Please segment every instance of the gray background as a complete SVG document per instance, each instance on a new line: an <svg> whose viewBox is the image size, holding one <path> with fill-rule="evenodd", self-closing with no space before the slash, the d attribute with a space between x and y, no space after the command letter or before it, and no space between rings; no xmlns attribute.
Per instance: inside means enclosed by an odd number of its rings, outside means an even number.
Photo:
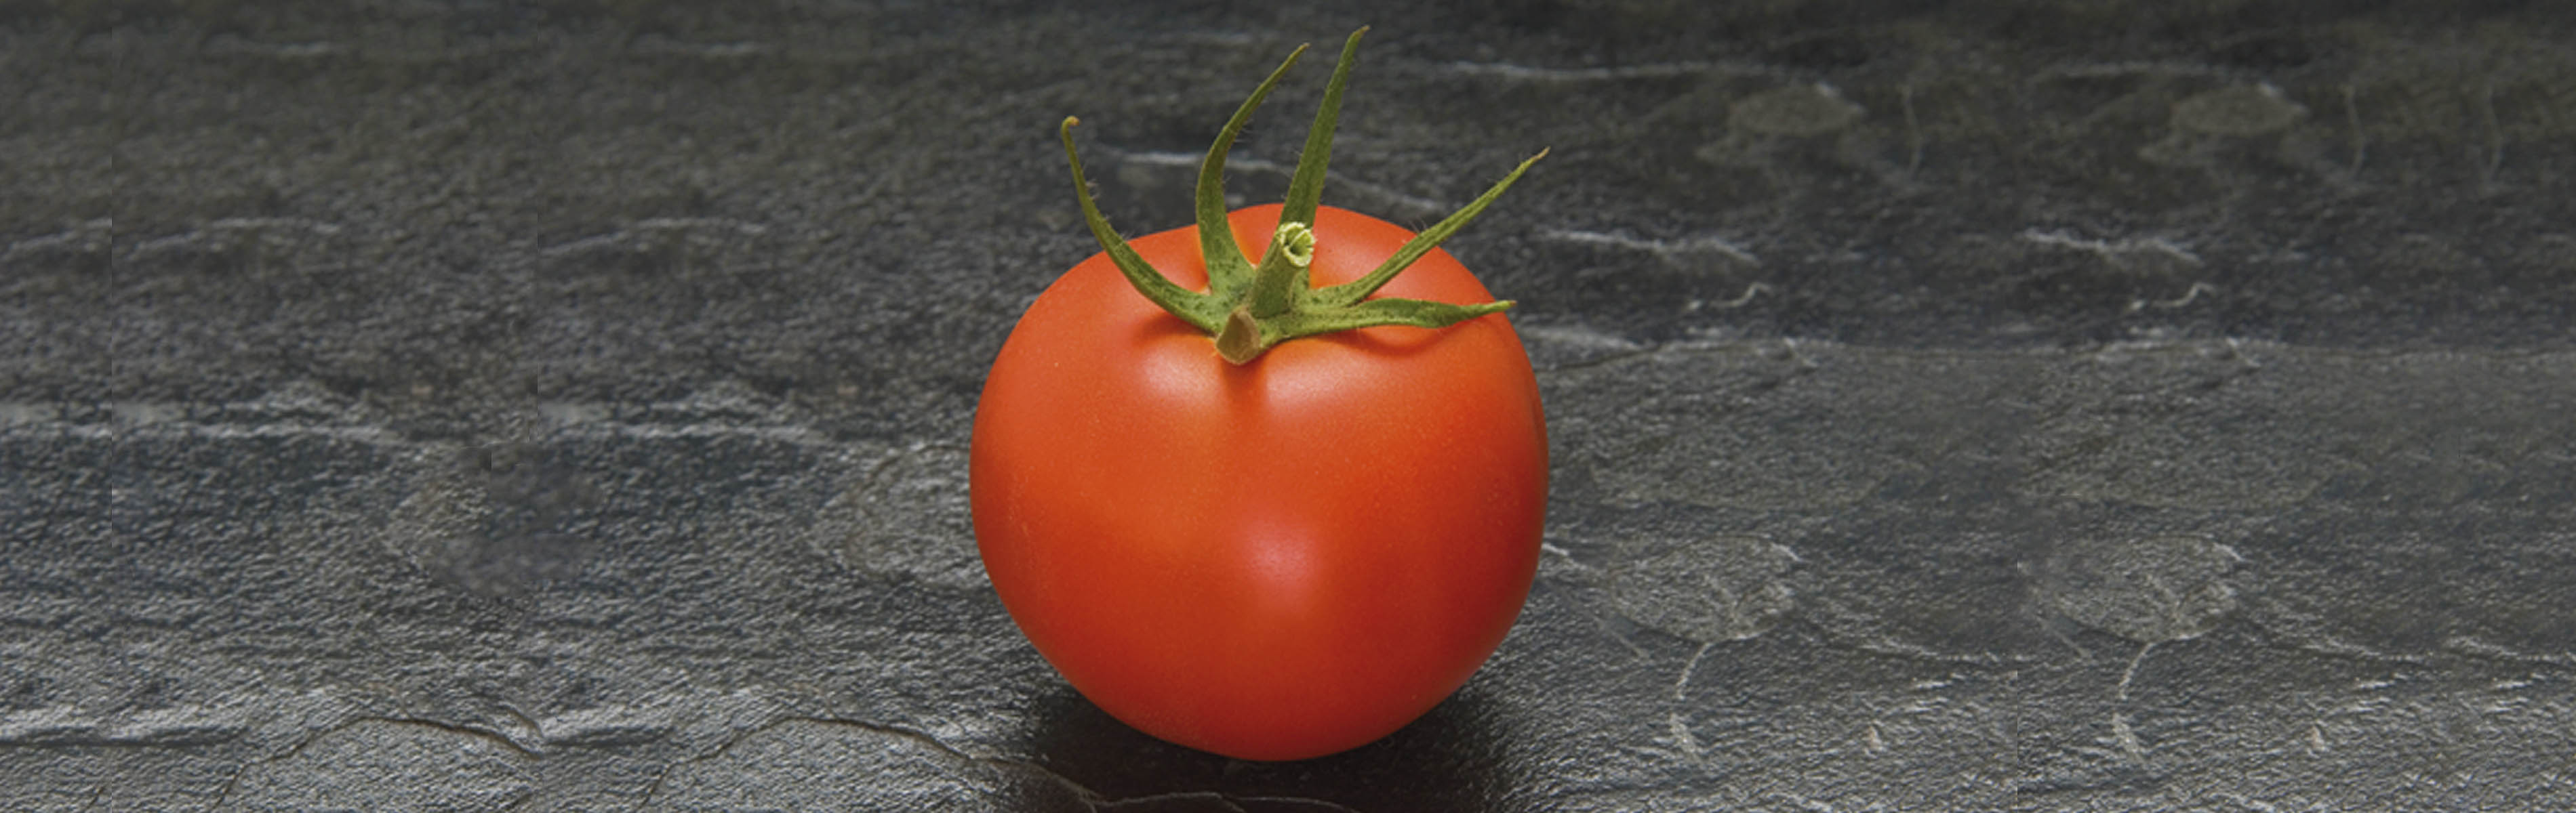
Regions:
<svg viewBox="0 0 2576 813"><path fill-rule="evenodd" d="M0 808L12 810L2219 810L2576 810L2576 245L2576 16L2554 3L1363 3L1226 11L1144 2L1075 12L1003 3L601 2L531 8L485 3L0 3L0 743ZM1520 625L1463 692L1387 741L1309 763L1242 764L1157 743L1072 695L1015 632L975 563L962 462L982 372L1024 304L1093 246L1079 226L1052 126L1074 113L1107 208L1130 234L1184 223L1191 160L1239 98L1296 42L1332 43L1370 23L1326 201L1424 225L1542 146L1552 157L1450 247L1507 298L1540 373L1556 461L1544 564ZM1251 203L1277 195L1329 62L1311 59L1241 147L1231 188Z"/></svg>

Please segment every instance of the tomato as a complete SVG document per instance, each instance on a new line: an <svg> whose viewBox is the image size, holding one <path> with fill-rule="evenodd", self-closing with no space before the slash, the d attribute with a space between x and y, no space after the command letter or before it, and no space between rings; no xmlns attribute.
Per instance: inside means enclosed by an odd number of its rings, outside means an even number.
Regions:
<svg viewBox="0 0 2576 813"><path fill-rule="evenodd" d="M1160 279L1196 297L1225 286L1211 280L1206 248L1240 251L1239 263L1280 253L1283 233L1313 240L1293 278L1309 296L1361 279L1419 239L1410 230L1362 214L1308 203L1312 222L1279 228L1293 202L1223 213L1224 238L1202 241L1201 224L1117 242L1083 197L1106 251L1065 272L1024 313L993 363L974 419L969 488L979 553L1001 601L1032 644L1078 691L1119 720L1172 742L1247 760L1303 759L1360 746L1413 721L1463 684L1500 643L1522 607L1536 570L1549 466L1541 400L1527 357L1506 316L1481 310L1432 329L1407 320L1289 338L1239 360L1199 321L1151 299L1113 256L1122 244ZM1488 291L1448 253L1432 247L1375 292L1377 299L1447 308L1490 300ZM1333 94L1317 126L1328 131Z"/></svg>

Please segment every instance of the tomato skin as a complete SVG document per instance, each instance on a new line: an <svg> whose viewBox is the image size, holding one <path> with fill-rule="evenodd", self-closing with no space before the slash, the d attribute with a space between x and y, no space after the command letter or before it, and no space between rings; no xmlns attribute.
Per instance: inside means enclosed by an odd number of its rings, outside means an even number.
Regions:
<svg viewBox="0 0 2576 813"><path fill-rule="evenodd" d="M1302 759L1357 747L1402 727L1457 689L1496 648L1519 612L1535 573L1546 499L1547 443L1537 383L1516 334L1499 314L1438 329L1375 327L1286 341L1243 366L1221 360L1208 336L1142 298L1102 254L1069 270L1031 306L999 353L978 406L970 457L970 494L980 555L1005 607L1040 653L1079 691L1114 717L1171 742L1248 760ZM1317 211L1314 286L1359 278L1413 236L1398 225L1327 206ZM1462 265L1435 249L1378 294L1467 304L1493 298ZM1186 289L1206 287L1195 226L1130 240L1147 261ZM1229 225L1246 255L1258 260L1280 213L1274 204L1230 212Z"/></svg>

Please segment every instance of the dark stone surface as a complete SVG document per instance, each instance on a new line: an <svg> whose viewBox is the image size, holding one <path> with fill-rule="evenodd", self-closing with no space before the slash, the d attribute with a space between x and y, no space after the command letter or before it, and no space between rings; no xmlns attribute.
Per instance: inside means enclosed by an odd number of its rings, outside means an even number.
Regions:
<svg viewBox="0 0 2576 813"><path fill-rule="evenodd" d="M17 810L2561 810L2576 809L2576 197L2576 18L2554 3L1329 3L1251 12L1152 2L1080 13L1001 3L638 3L0 3L0 673L0 809ZM1548 554L1521 625L1462 693L1387 741L1310 763L1233 763L1133 734L1074 696L1020 639L981 576L964 507L964 444L983 370L1023 303L1092 246L1077 224L1052 125L1075 113L1108 208L1131 233L1182 223L1192 153L1277 57L1370 22L1327 201L1426 224L1543 145L1553 156L1451 247L1508 298L1541 372L1556 452ZM1254 203L1278 193L1325 66L1309 62L1243 144L1233 188Z"/></svg>

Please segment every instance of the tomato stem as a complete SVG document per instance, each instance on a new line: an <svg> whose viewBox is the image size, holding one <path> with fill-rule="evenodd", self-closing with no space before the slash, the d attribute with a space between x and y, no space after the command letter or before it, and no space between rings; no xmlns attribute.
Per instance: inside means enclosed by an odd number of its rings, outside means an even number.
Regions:
<svg viewBox="0 0 2576 813"><path fill-rule="evenodd" d="M1138 293L1170 314L1212 335L1221 356L1234 364L1247 364L1272 346L1291 339L1374 326L1444 327L1512 307L1509 300L1467 305L1395 298L1371 298L1378 290L1480 214L1547 152L1534 154L1469 204L1411 239L1375 269L1358 280L1321 289L1311 288L1309 270L1318 238L1313 229L1341 102L1365 26L1348 36L1310 130L1283 204L1279 224L1257 265L1241 253L1227 219L1222 182L1225 159L1254 112L1308 48L1301 44L1237 108L1203 158L1194 193L1194 212L1209 285L1207 292L1184 290L1146 262L1110 226L1098 208L1076 152L1071 129L1079 120L1067 116L1059 130L1086 224L1105 253Z"/></svg>
<svg viewBox="0 0 2576 813"><path fill-rule="evenodd" d="M1274 318L1291 310L1298 304L1297 293L1308 288L1308 274L1317 237L1306 222L1284 221L1279 224L1259 266L1255 269L1253 286L1244 305L1253 317L1263 319Z"/></svg>

